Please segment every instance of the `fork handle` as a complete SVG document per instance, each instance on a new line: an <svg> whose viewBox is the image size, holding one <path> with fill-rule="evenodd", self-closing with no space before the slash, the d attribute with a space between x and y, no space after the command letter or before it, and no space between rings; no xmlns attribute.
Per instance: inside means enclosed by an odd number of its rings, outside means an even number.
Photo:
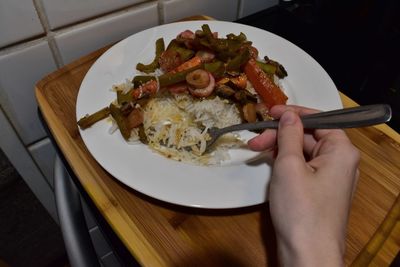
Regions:
<svg viewBox="0 0 400 267"><path fill-rule="evenodd" d="M332 129L347 128L364 127L384 123L390 120L392 114L391 107L386 104L376 104L374 105L368 105L323 112L302 116L301 118L304 128L311 129ZM243 130L258 130L270 128L270 129L274 129L278 128L279 120L273 120L271 121L263 121L252 123L247 123L229 126L230 127L222 128L224 133Z"/></svg>

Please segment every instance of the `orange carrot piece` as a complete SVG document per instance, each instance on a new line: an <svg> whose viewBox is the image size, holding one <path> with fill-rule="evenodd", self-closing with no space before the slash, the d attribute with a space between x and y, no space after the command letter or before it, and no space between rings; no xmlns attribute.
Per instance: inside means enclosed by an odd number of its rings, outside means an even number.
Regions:
<svg viewBox="0 0 400 267"><path fill-rule="evenodd" d="M171 71L174 72L179 72L192 68L201 64L202 62L201 57L197 56L195 56L180 65L173 70Z"/></svg>
<svg viewBox="0 0 400 267"><path fill-rule="evenodd" d="M251 84L252 84L255 90L260 96L263 101L269 109L273 106L279 104L286 104L287 97L281 89L268 77L256 63L255 59L251 59L244 65L244 71Z"/></svg>

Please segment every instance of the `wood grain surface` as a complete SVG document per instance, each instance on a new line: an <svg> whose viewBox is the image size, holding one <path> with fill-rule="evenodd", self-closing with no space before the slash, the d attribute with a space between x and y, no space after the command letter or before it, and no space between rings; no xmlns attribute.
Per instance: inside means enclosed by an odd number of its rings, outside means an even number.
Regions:
<svg viewBox="0 0 400 267"><path fill-rule="evenodd" d="M47 76L36 84L36 97L40 108L53 136L82 185L105 218L135 258L144 266L276 266L275 240L267 203L247 208L227 210L210 210L186 208L173 205L150 198L120 183L110 175L95 161L86 148L81 138L76 124L75 105L78 91L82 80L93 63L109 47L106 47L82 58ZM386 125L381 126L347 130L348 135L361 152L360 177L352 208L348 227L347 248L345 259L346 265L363 266L388 266L399 250L400 245L400 198L400 139L398 134ZM352 100L341 94L344 107L357 105Z"/></svg>

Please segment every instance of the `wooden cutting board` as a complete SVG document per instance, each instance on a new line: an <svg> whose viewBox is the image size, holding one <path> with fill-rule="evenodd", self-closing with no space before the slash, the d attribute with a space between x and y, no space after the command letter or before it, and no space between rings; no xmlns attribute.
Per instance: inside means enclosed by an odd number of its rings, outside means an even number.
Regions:
<svg viewBox="0 0 400 267"><path fill-rule="evenodd" d="M77 94L82 80L93 63L109 47L105 47L86 56L43 78L35 87L38 104L55 140L84 188L105 218L130 251L143 266L276 266L274 233L266 204L246 208L229 210L205 210L180 207L153 199L123 185L106 172L94 159L87 150L81 138L76 124L75 109ZM361 152L360 177L353 203L348 227L347 248L345 259L346 265L363 266L388 266L400 249L400 197L400 136L385 124L381 126L347 130L348 135ZM342 100L345 107L357 105L350 99L341 93Z"/></svg>

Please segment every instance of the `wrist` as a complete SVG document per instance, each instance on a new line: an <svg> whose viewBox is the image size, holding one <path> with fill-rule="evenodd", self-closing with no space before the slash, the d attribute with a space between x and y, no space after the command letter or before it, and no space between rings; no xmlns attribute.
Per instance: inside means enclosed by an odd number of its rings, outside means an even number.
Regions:
<svg viewBox="0 0 400 267"><path fill-rule="evenodd" d="M292 238L289 240L284 240L278 237L277 240L278 256L282 267L283 266L344 266L344 260L343 262L344 252L343 245L339 242L333 239L308 238L298 239Z"/></svg>

